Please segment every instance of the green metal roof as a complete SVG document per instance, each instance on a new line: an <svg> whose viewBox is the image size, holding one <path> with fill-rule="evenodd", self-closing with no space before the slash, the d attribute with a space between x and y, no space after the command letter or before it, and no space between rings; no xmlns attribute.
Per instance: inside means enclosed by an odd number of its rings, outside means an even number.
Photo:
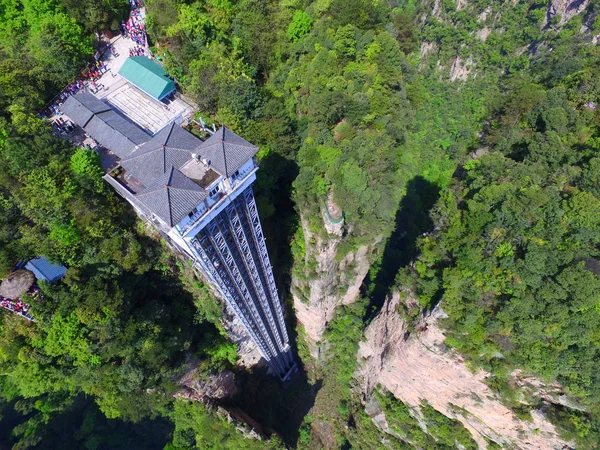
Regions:
<svg viewBox="0 0 600 450"><path fill-rule="evenodd" d="M148 58L143 56L134 56L127 59L119 71L120 75L149 95L160 100L176 89L173 81L168 78L162 66Z"/></svg>

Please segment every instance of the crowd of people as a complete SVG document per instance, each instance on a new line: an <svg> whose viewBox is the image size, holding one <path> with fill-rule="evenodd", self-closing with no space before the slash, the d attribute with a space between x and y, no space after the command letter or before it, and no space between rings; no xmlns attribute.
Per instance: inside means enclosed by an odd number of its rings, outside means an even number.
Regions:
<svg viewBox="0 0 600 450"><path fill-rule="evenodd" d="M145 48L146 46L146 35L144 19L143 15L138 6L134 7L132 4L132 9L130 17L128 21L121 23L121 31L123 35L130 38L138 45Z"/></svg>
<svg viewBox="0 0 600 450"><path fill-rule="evenodd" d="M52 123L53 127L57 132L62 133L69 133L73 131L74 129L74 125L70 120L66 120L63 118L59 116Z"/></svg>
<svg viewBox="0 0 600 450"><path fill-rule="evenodd" d="M59 108L59 107L70 95L74 95L83 90L89 87L91 91L95 93L104 86L97 84L97 80L108 70L106 63L102 61L94 61L88 65L88 66L75 81L63 89L52 104L40 116L44 118L63 115Z"/></svg>
<svg viewBox="0 0 600 450"><path fill-rule="evenodd" d="M145 48L139 46L135 46L135 47L129 49L129 56L144 56L146 55L146 51Z"/></svg>
<svg viewBox="0 0 600 450"><path fill-rule="evenodd" d="M110 52L111 55L117 57L119 56L114 46L108 41L104 51L99 49L94 61L90 63L77 79L63 90L55 99L40 115L44 119L59 116L63 114L59 107L70 95L74 95L83 90L88 90L95 95L106 87L99 82L99 78L108 70L107 64L101 60L101 55L106 52ZM131 12L129 19L121 24L122 35L131 39L136 44L129 51L129 56L147 56L147 43L146 32L143 14L141 10L143 4L142 0L130 0ZM69 131L69 127L72 123L65 123L59 120L53 120L52 124L57 132Z"/></svg>
<svg viewBox="0 0 600 450"><path fill-rule="evenodd" d="M30 308L30 305L24 302L19 299L10 299L0 296L0 306L6 309L16 313L27 319L32 321L34 320L32 316L29 312Z"/></svg>

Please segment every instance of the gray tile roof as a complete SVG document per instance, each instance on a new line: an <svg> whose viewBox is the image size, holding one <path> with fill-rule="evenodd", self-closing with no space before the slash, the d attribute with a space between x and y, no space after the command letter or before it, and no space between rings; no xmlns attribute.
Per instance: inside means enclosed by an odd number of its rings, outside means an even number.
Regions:
<svg viewBox="0 0 600 450"><path fill-rule="evenodd" d="M147 188L135 195L126 191L126 196L143 210L148 210L160 218L169 226L174 226L207 198L208 192L200 186L202 180L193 180L181 171L192 160L192 153L198 153L202 159L210 160L210 167L214 176L216 170L222 176L230 176L257 153L258 148L224 127L204 142L174 123L172 123L157 133L147 142L121 160L121 166L134 178ZM199 178L204 179L205 169Z"/></svg>
<svg viewBox="0 0 600 450"><path fill-rule="evenodd" d="M75 96L71 95L67 99L60 107L63 112L73 121L82 128L85 127L94 114L111 110L110 106L106 104L91 94L83 92Z"/></svg>
<svg viewBox="0 0 600 450"><path fill-rule="evenodd" d="M222 175L228 177L230 176L258 152L259 148L251 144L224 126L200 145L194 152L199 154L202 158L210 161L210 165Z"/></svg>
<svg viewBox="0 0 600 450"><path fill-rule="evenodd" d="M175 168L172 167L144 191L137 195L136 198L143 203L156 215L166 222L170 226L176 225L208 196L208 192L188 178Z"/></svg>
<svg viewBox="0 0 600 450"><path fill-rule="evenodd" d="M121 161L121 165L136 178L144 184L148 186L168 171L172 166L178 169L184 165L192 158L192 154L201 142L200 140L193 135L174 123L172 123L153 136L151 140L146 143Z"/></svg>
<svg viewBox="0 0 600 450"><path fill-rule="evenodd" d="M70 96L61 106L61 110L95 140L101 145L122 158L128 155L137 146L149 140L150 136L141 128L123 116L99 99L87 92L83 92Z"/></svg>

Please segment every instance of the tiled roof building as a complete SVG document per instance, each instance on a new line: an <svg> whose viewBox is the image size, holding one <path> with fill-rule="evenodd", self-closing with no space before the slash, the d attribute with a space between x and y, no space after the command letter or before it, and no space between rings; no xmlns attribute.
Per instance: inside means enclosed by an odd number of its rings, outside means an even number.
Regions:
<svg viewBox="0 0 600 450"><path fill-rule="evenodd" d="M91 137L101 145L121 158L125 157L137 147L150 139L150 135L137 125L91 94L86 92L70 96L61 106L62 111L74 122L78 125Z"/></svg>
<svg viewBox="0 0 600 450"><path fill-rule="evenodd" d="M136 196L137 199L148 207L148 209L158 216L166 223L172 227L177 224L196 207L204 201L208 195L208 192L183 174L178 170L171 166L169 170L143 191Z"/></svg>

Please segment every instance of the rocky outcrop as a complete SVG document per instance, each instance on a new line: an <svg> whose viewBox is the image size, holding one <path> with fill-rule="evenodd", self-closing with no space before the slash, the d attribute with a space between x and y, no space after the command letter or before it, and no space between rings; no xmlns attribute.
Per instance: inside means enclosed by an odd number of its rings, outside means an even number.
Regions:
<svg viewBox="0 0 600 450"><path fill-rule="evenodd" d="M302 225L305 238L307 267L303 277L296 276L292 278L292 292L297 321L304 329L309 347L313 357L318 358L319 354L318 344L322 339L327 324L332 320L336 308L341 305L348 305L357 300L362 282L368 272L370 265L368 256L370 247L362 246L355 251L350 252L341 259L336 260L336 255L343 240L339 235L335 234L324 237L311 233L305 220L302 217Z"/></svg>
<svg viewBox="0 0 600 450"><path fill-rule="evenodd" d="M546 12L546 16L542 26L546 27L551 20L558 16L561 18L557 25L562 25L569 21L574 16L586 9L590 2L590 0L552 0L549 4Z"/></svg>
<svg viewBox="0 0 600 450"><path fill-rule="evenodd" d="M239 389L235 381L235 377L233 372L228 370L221 372L207 375L199 373L196 367L190 370L180 379L179 384L183 389L175 394L176 397L205 403L232 398L239 394Z"/></svg>
<svg viewBox="0 0 600 450"><path fill-rule="evenodd" d="M218 406L216 410L217 415L228 422L234 424L236 428L244 437L248 439L263 440L268 435L259 423L239 408L233 407L226 408Z"/></svg>
<svg viewBox="0 0 600 450"><path fill-rule="evenodd" d="M408 333L406 323L396 310L401 301L399 293L395 293L385 304L380 313L364 332L366 340L360 343L357 377L365 404L369 406L374 389L380 385L408 406L417 409L424 399L442 414L460 421L471 433L481 448L487 448L486 438L496 442L504 448L513 448L536 450L544 449L549 450L567 448L569 444L559 438L553 425L548 422L541 411L533 410L531 423L521 420L509 409L502 404L484 381L489 374L483 371L471 372L458 354L448 348L444 343L445 337L437 323L443 312L439 309L418 324L414 333ZM385 417L371 405L373 419L385 431L386 426ZM545 395L557 387L552 385L543 390L536 386Z"/></svg>
<svg viewBox="0 0 600 450"><path fill-rule="evenodd" d="M488 38L492 31L492 29L488 27L483 27L482 29L478 30L477 34L476 32L476 37L482 41L482 42L486 42L487 38Z"/></svg>
<svg viewBox="0 0 600 450"><path fill-rule="evenodd" d="M450 74L450 81L454 82L458 80L465 81L468 77L471 72L474 62L470 57L464 60L457 56L452 63Z"/></svg>

